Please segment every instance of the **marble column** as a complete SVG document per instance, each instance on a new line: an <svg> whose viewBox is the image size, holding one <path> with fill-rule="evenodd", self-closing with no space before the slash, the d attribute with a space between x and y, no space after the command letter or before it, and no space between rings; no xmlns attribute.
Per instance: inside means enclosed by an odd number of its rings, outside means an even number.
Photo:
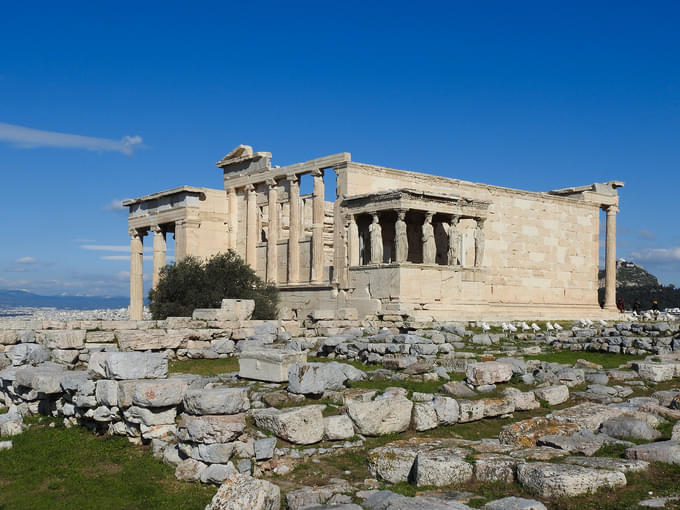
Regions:
<svg viewBox="0 0 680 510"><path fill-rule="evenodd" d="M356 222L355 215L349 215L348 238L349 262L349 266L358 266L360 263L360 246L358 226Z"/></svg>
<svg viewBox="0 0 680 510"><path fill-rule="evenodd" d="M324 219L325 215L324 206L324 192L323 171L318 169L311 173L313 177L314 186L313 191L313 207L312 230L312 253L311 280L314 284L323 282L324 261L323 244Z"/></svg>
<svg viewBox="0 0 680 510"><path fill-rule="evenodd" d="M447 262L449 266L456 266L461 265L461 235L458 229L459 216L453 214L448 229L448 239Z"/></svg>
<svg viewBox="0 0 680 510"><path fill-rule="evenodd" d="M228 248L232 250L236 250L237 246L238 206L236 192L235 188L227 188L228 209L227 211L228 219L227 217L228 227Z"/></svg>
<svg viewBox="0 0 680 510"><path fill-rule="evenodd" d="M297 283L299 280L299 246L300 228L301 224L300 219L300 204L299 181L297 175L290 175L286 177L289 184L289 230L288 253L288 283Z"/></svg>
<svg viewBox="0 0 680 510"><path fill-rule="evenodd" d="M247 219L246 242L246 261L254 271L256 269L256 248L258 240L258 222L257 197L254 186L250 184L245 187L245 189L247 200Z"/></svg>
<svg viewBox="0 0 680 510"><path fill-rule="evenodd" d="M162 227L156 225L151 228L153 235L153 265L152 288L155 289L160 278L160 271L166 264L166 253L167 249L166 240L166 234Z"/></svg>
<svg viewBox="0 0 680 510"><path fill-rule="evenodd" d="M478 268L482 266L483 262L485 247L485 236L483 228L484 222L485 220L480 218L476 220L476 227L474 233L474 240L475 252L474 267Z"/></svg>
<svg viewBox="0 0 680 510"><path fill-rule="evenodd" d="M143 320L143 314L143 237L144 233L136 229L129 230L130 238L130 303L129 312L131 320Z"/></svg>
<svg viewBox="0 0 680 510"><path fill-rule="evenodd" d="M278 197L276 181L272 179L267 181L268 189L268 217L267 254L266 276L267 280L273 283L277 283L278 279L278 254L279 222Z"/></svg>
<svg viewBox="0 0 680 510"><path fill-rule="evenodd" d="M175 222L174 228L175 248L175 262L178 262L188 254L187 241L187 227L185 219L180 219Z"/></svg>
<svg viewBox="0 0 680 510"><path fill-rule="evenodd" d="M617 206L613 205L606 208L606 234L605 257L605 297L604 308L612 310L616 310L616 215L619 210Z"/></svg>

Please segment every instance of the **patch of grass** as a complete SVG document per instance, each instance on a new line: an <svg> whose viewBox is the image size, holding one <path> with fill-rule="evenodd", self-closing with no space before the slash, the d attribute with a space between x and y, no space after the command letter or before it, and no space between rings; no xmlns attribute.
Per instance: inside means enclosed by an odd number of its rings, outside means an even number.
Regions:
<svg viewBox="0 0 680 510"><path fill-rule="evenodd" d="M365 372L369 372L379 367L376 365L372 365L366 364L360 361L354 360L331 359L326 357L320 356L308 356L307 358L308 362L319 362L324 363L333 362L337 362L350 365L356 368Z"/></svg>
<svg viewBox="0 0 680 510"><path fill-rule="evenodd" d="M605 369L619 368L617 367L628 362L644 359L645 356L595 352L581 351L556 351L549 353L525 356L525 359L534 359L548 362L573 365L577 360L582 359L600 365Z"/></svg>
<svg viewBox="0 0 680 510"><path fill-rule="evenodd" d="M42 424L34 425L23 433L12 438L14 445L13 449L0 452L0 510L34 510L38 509L65 510L76 508L111 508L131 510L168 509L203 509L215 493L215 487L192 483L181 482L175 479L173 468L153 459L148 448L133 446L123 437L98 437L79 427L67 429L62 426L48 427L49 420L44 420Z"/></svg>
<svg viewBox="0 0 680 510"><path fill-rule="evenodd" d="M665 423L663 423L657 427L657 429L662 435L662 440L668 440L670 439L672 434L672 430L676 422L674 421L669 421Z"/></svg>
<svg viewBox="0 0 680 510"><path fill-rule="evenodd" d="M4 407L0 407L0 414L4 414L8 412L8 408Z"/></svg>
<svg viewBox="0 0 680 510"><path fill-rule="evenodd" d="M400 387L407 390L409 397L413 392L432 393L436 393L444 383L443 381L435 381L423 382L406 380L402 381L387 379L389 380L373 381L362 381L348 382L349 388L374 389L379 391L383 391L389 387Z"/></svg>
<svg viewBox="0 0 680 510"><path fill-rule="evenodd" d="M204 376L212 376L230 372L234 372L239 370L238 362L238 358L234 357L220 359L198 359L176 360L170 362L168 369L169 374L186 373Z"/></svg>

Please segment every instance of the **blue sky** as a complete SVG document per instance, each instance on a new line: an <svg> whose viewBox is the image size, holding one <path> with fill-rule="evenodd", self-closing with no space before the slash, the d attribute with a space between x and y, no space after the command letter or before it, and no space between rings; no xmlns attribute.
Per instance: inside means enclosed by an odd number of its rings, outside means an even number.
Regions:
<svg viewBox="0 0 680 510"><path fill-rule="evenodd" d="M640 262L665 282L680 285L680 235L677 201L680 178L680 4L673 2L486 2L407 3L393 2L227 3L65 3L4 4L0 24L0 171L2 179L0 270L0 288L22 288L45 294L127 295L127 214L116 205L120 200L186 184L222 188L215 162L240 142L273 154L274 163L283 165L342 151L352 152L353 160L538 191L616 179L627 182L620 192L618 255Z"/></svg>

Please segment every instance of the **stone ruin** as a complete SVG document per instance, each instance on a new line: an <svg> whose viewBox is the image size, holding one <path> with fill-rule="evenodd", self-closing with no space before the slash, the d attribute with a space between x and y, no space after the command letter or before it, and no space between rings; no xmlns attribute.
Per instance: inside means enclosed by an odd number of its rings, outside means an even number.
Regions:
<svg viewBox="0 0 680 510"><path fill-rule="evenodd" d="M397 320L338 320L318 311L301 320L252 321L253 302L225 300L221 309L195 311L192 318L171 318L161 321L0 321L0 404L10 411L0 416L0 437L9 437L24 431L23 415L42 414L61 419L68 426L84 426L98 432L126 436L131 442L149 444L159 461L174 465L178 479L220 485L209 509L278 509L283 501L288 509L469 509L467 502L476 495L462 492L454 499L436 489L464 487L470 482L518 485L535 499L508 497L486 503L485 509L548 509L554 499L625 486L632 473L645 473L652 462L680 465L680 424L680 386L680 323L670 315L651 321L547 323L481 323ZM284 496L279 487L300 464L322 462L344 452L355 452L367 466L368 477L360 482L326 477L320 486L287 486ZM168 364L171 360L228 358L237 356L240 370L209 377L184 373L168 374ZM469 424L490 422L503 419L499 432L477 439L463 439L456 431ZM636 355L634 360L608 370L586 360L590 352ZM581 351L583 357L573 365L534 360L543 353ZM410 483L425 492L411 498L391 491L393 484ZM625 449L625 458L593 456L605 446ZM389 435L396 439L374 447L374 439ZM426 392L406 389L415 383L431 389ZM5 439L0 449L13 446Z"/></svg>
<svg viewBox="0 0 680 510"><path fill-rule="evenodd" d="M518 190L354 162L349 153L340 153L281 167L271 165L271 154L240 145L216 164L223 171L224 190L184 186L123 202L129 209L128 225L131 238L130 297L131 318L143 319L143 241L147 233L153 233L153 286L157 283L160 269L166 264L167 234L174 235L176 261L187 255L206 257L232 248L262 277L280 288L282 319L304 319L311 311L324 310L341 320L349 309L359 318L410 317L420 320L518 320L612 317L616 312L615 300L616 222L619 180L544 192ZM597 300L600 210L606 210L606 285L604 311ZM325 188L331 176L335 176L335 194Z"/></svg>

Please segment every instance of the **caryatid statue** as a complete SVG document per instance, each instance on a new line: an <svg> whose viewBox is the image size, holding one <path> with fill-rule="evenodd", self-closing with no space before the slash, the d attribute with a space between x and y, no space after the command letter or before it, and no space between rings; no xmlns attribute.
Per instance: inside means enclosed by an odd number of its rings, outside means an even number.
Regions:
<svg viewBox="0 0 680 510"><path fill-rule="evenodd" d="M449 266L453 266L460 265L460 256L461 234L457 227L459 219L459 216L453 216L448 229L448 249L447 254Z"/></svg>
<svg viewBox="0 0 680 510"><path fill-rule="evenodd" d="M483 228L484 223L485 219L480 218L476 220L476 227L474 233L475 256L475 260L474 267L481 267L483 262L484 253L485 247L485 238Z"/></svg>
<svg viewBox="0 0 680 510"><path fill-rule="evenodd" d="M435 264L436 258L436 246L432 221L433 213L427 213L422 227L423 259L423 264Z"/></svg>
<svg viewBox="0 0 680 510"><path fill-rule="evenodd" d="M398 217L395 226L395 262L406 262L408 255L408 248L407 225L405 221L405 211L398 211Z"/></svg>
<svg viewBox="0 0 680 510"><path fill-rule="evenodd" d="M369 226L371 251L371 264L381 264L383 261L383 254L382 231L379 221L378 214L374 212L372 222Z"/></svg>

